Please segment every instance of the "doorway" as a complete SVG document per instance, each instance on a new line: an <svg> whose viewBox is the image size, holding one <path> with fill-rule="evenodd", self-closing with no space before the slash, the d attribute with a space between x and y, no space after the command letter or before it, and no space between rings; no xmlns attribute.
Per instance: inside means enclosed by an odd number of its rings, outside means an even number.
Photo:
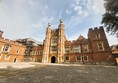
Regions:
<svg viewBox="0 0 118 83"><path fill-rule="evenodd" d="M51 58L51 63L55 63L56 62L56 58L57 57L53 56Z"/></svg>
<svg viewBox="0 0 118 83"><path fill-rule="evenodd" d="M14 62L16 62L16 58L15 57Z"/></svg>

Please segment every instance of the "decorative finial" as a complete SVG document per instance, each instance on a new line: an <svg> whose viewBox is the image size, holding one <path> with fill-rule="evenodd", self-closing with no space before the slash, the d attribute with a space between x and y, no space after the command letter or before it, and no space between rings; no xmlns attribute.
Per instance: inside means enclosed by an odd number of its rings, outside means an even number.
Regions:
<svg viewBox="0 0 118 83"><path fill-rule="evenodd" d="M50 25L52 24L48 23L48 27L52 26Z"/></svg>
<svg viewBox="0 0 118 83"><path fill-rule="evenodd" d="M60 19L60 24L63 24L64 23L63 19Z"/></svg>

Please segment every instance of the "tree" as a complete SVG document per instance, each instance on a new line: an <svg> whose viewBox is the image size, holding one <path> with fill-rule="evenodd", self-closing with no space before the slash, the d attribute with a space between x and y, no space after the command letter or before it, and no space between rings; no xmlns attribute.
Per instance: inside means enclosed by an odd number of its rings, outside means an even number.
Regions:
<svg viewBox="0 0 118 83"><path fill-rule="evenodd" d="M118 38L118 0L104 0L105 2L104 6L106 10L107 11L103 14L102 21L101 23L105 26L103 27L106 27L106 30L107 32L113 34L111 35L116 35Z"/></svg>

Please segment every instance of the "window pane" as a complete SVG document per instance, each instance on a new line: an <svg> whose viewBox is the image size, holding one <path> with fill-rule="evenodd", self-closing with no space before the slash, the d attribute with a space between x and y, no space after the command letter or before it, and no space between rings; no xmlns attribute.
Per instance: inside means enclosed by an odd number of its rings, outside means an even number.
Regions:
<svg viewBox="0 0 118 83"><path fill-rule="evenodd" d="M69 60L69 57L67 56L64 58L67 60Z"/></svg>

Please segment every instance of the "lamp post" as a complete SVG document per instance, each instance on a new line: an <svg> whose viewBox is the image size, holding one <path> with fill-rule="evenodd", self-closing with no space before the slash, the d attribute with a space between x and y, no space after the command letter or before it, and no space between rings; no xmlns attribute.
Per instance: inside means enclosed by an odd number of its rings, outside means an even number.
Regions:
<svg viewBox="0 0 118 83"><path fill-rule="evenodd" d="M82 43L80 44L81 50L82 58L82 62L84 65L84 58L83 54Z"/></svg>

